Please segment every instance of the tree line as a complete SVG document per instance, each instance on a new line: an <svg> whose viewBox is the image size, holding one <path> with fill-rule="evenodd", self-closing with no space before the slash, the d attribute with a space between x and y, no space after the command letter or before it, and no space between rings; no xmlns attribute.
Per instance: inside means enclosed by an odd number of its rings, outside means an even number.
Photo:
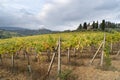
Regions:
<svg viewBox="0 0 120 80"><path fill-rule="evenodd" d="M102 22L100 23L97 21L93 21L92 24L85 22L82 24L80 24L76 30L80 30L85 29L85 30L96 29L103 30L103 31L107 28L120 28L120 24L113 23L109 21L102 20Z"/></svg>

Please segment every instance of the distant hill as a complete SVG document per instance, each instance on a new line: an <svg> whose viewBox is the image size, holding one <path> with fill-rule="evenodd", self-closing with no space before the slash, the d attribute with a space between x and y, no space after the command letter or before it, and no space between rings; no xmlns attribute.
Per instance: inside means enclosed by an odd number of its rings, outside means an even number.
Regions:
<svg viewBox="0 0 120 80"><path fill-rule="evenodd" d="M15 32L6 31L4 30L0 30L0 39L10 38L13 37L22 36L22 35Z"/></svg>
<svg viewBox="0 0 120 80"><path fill-rule="evenodd" d="M1 30L13 31L18 30L28 30L28 29L17 27L0 27Z"/></svg>
<svg viewBox="0 0 120 80"><path fill-rule="evenodd" d="M58 31L52 31L48 29L43 28L43 29L36 30L32 30L23 28L13 27L0 27L0 30L13 32L23 35L23 36L32 35L45 34L57 32Z"/></svg>

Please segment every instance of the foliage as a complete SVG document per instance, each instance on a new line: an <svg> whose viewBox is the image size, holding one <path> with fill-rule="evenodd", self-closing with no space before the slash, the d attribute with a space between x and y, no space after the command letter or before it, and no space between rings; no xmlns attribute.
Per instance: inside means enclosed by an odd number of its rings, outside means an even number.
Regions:
<svg viewBox="0 0 120 80"><path fill-rule="evenodd" d="M110 45L108 44L107 43L104 50L105 54L105 66L107 67L111 66L111 62L110 55Z"/></svg>
<svg viewBox="0 0 120 80"><path fill-rule="evenodd" d="M11 38L12 37L21 36L21 35L15 32L12 32L0 30L0 39Z"/></svg>
<svg viewBox="0 0 120 80"><path fill-rule="evenodd" d="M80 24L77 29L77 30L81 30L82 28L82 24Z"/></svg>
<svg viewBox="0 0 120 80"><path fill-rule="evenodd" d="M61 80L67 80L70 75L72 71L73 70L66 70L62 71L60 75L57 76L60 77Z"/></svg>
<svg viewBox="0 0 120 80"><path fill-rule="evenodd" d="M103 30L104 31L106 26L105 21L106 20L102 20L102 23L100 25L101 30Z"/></svg>
<svg viewBox="0 0 120 80"><path fill-rule="evenodd" d="M7 39L0 39L0 54L4 54L6 53L11 54L15 53L21 49L25 50L29 53L31 53L31 49L33 49L38 53L42 52L43 51L47 51L49 48L52 52L53 48L57 47L57 45L58 37L61 36L61 50L67 50L69 48L83 49L85 47L87 47L93 45L97 47L98 47L103 39L103 34L105 33L101 32L72 32L70 33L63 33L55 34L43 35L33 36L23 37L19 37ZM120 40L120 33L114 31L114 33L106 33L107 37L106 35L106 42L107 44L111 42L114 43ZM106 54L107 56L107 53Z"/></svg>
<svg viewBox="0 0 120 80"><path fill-rule="evenodd" d="M87 29L87 24L88 23L84 22L83 27L83 29Z"/></svg>

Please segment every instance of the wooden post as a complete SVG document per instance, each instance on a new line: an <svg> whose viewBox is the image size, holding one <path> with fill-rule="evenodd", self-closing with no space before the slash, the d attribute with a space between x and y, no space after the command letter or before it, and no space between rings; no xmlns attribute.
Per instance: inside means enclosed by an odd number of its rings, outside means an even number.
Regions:
<svg viewBox="0 0 120 80"><path fill-rule="evenodd" d="M12 69L12 73L14 70L14 54L12 52L11 59Z"/></svg>
<svg viewBox="0 0 120 80"><path fill-rule="evenodd" d="M37 59L37 49L35 47L34 49L35 61L39 61Z"/></svg>
<svg viewBox="0 0 120 80"><path fill-rule="evenodd" d="M33 72L32 71L30 63L29 55L28 55L27 51L25 51L28 63L28 67L27 65L29 73Z"/></svg>
<svg viewBox="0 0 120 80"><path fill-rule="evenodd" d="M2 65L3 63L2 58L2 54L0 54L0 59Z"/></svg>
<svg viewBox="0 0 120 80"><path fill-rule="evenodd" d="M106 37L104 32L104 37L102 49L101 59L100 66L103 66L104 55L105 43L105 37Z"/></svg>
<svg viewBox="0 0 120 80"><path fill-rule="evenodd" d="M111 40L111 44L110 47L111 45L110 49L111 47L110 51L112 54L113 46L112 42Z"/></svg>
<svg viewBox="0 0 120 80"><path fill-rule="evenodd" d="M68 64L70 61L70 48L68 48Z"/></svg>
<svg viewBox="0 0 120 80"><path fill-rule="evenodd" d="M74 54L76 58L76 48L74 48Z"/></svg>
<svg viewBox="0 0 120 80"><path fill-rule="evenodd" d="M74 63L76 66L76 59L77 55L76 54L76 48L74 48Z"/></svg>
<svg viewBox="0 0 120 80"><path fill-rule="evenodd" d="M59 45L58 48L58 75L60 75L61 71L61 41L59 40L61 40L59 36L58 45Z"/></svg>
<svg viewBox="0 0 120 80"><path fill-rule="evenodd" d="M26 59L27 55L26 50L24 48L23 53L24 59Z"/></svg>
<svg viewBox="0 0 120 80"><path fill-rule="evenodd" d="M91 61L90 60L90 64L92 64L95 58L103 44L103 42L102 42L94 55Z"/></svg>
<svg viewBox="0 0 120 80"><path fill-rule="evenodd" d="M49 63L51 59L50 58L50 49L47 49L47 53L48 61Z"/></svg>
<svg viewBox="0 0 120 80"><path fill-rule="evenodd" d="M55 57L56 53L53 53L52 60L51 60L47 73L47 75L48 77L51 70Z"/></svg>
<svg viewBox="0 0 120 80"><path fill-rule="evenodd" d="M120 52L120 50L119 50L116 55L116 57L119 56Z"/></svg>

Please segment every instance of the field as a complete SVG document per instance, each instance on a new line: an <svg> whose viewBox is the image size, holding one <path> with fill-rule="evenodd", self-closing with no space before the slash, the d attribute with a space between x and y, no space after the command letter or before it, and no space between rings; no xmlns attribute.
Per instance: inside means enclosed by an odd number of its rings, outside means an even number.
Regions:
<svg viewBox="0 0 120 80"><path fill-rule="evenodd" d="M87 32L75 32L65 33L49 34L32 36L24 37L16 37L8 39L1 39L0 42L0 80L120 80L120 56L120 33L115 31L113 32L101 32L89 31Z"/></svg>

